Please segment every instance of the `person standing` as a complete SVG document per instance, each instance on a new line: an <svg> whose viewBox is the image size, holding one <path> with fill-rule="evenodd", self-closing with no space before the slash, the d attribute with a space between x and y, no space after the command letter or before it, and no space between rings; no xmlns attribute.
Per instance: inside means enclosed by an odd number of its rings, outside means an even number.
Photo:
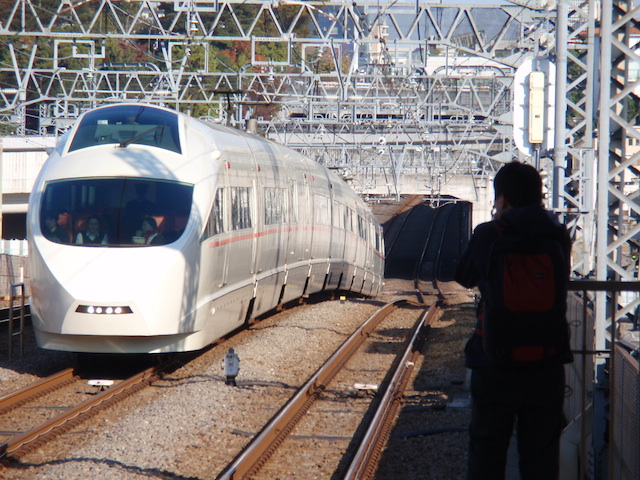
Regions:
<svg viewBox="0 0 640 480"><path fill-rule="evenodd" d="M556 278L556 282L568 282L570 266L571 241L565 226L559 222L553 213L544 209L541 177L533 166L514 161L502 167L494 177L495 211L494 220L477 226L456 268L455 280L466 288L478 287L482 296L478 306L476 329L465 347L465 364L471 371L471 388L472 411L469 429L468 480L504 480L507 453L515 426L517 438L521 480L555 480L559 474L559 444L561 432L565 424L563 409L565 382L564 364L572 361L566 313L562 311L562 327L557 350L549 361L527 365L497 363L486 347L487 338L483 338L485 305L490 287L488 275L494 242L507 231L522 238L535 238L557 242L561 250L564 264L561 268L564 278Z"/></svg>

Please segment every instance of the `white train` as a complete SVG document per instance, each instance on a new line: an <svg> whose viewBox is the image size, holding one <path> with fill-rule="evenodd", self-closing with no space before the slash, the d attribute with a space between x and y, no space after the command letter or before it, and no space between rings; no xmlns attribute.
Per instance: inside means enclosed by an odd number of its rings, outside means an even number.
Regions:
<svg viewBox="0 0 640 480"><path fill-rule="evenodd" d="M381 227L363 201L340 179L324 167L294 151L247 133L205 122L156 106L140 104L118 104L95 109L84 114L70 131L62 137L37 177L29 202L28 235L30 244L31 310L38 345L45 349L100 353L162 353L199 350L253 318L297 298L324 290L348 290L374 297L382 287L384 264L384 251Z"/></svg>

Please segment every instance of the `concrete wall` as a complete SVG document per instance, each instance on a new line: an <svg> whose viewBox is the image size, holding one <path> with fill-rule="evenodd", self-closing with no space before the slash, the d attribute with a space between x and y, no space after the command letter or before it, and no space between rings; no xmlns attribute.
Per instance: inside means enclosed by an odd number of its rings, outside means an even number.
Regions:
<svg viewBox="0 0 640 480"><path fill-rule="evenodd" d="M7 214L16 213L25 213L27 209L28 197L38 173L48 156L45 149L54 146L57 140L54 136L33 136L25 137L9 136L0 138L0 157L2 180L1 186L2 192L2 212Z"/></svg>
<svg viewBox="0 0 640 480"><path fill-rule="evenodd" d="M472 203L472 226L491 220L491 210L493 206L493 179L488 177L474 178L468 175L456 175L441 179L437 182L421 173L412 174L404 172L398 183L399 193L387 183L387 179L381 177L372 179L366 186L354 182L352 186L357 192L392 197L398 193L402 195L427 195L431 197L444 196L450 196ZM432 187L435 183L436 187Z"/></svg>

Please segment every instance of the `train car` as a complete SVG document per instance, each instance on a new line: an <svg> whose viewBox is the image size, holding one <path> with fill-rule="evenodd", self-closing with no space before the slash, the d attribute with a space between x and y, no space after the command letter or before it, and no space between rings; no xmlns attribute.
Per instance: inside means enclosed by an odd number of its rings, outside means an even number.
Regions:
<svg viewBox="0 0 640 480"><path fill-rule="evenodd" d="M84 113L56 146L40 172L30 197L27 222L30 253L31 311L38 345L45 349L94 353L166 353L198 350L280 304L324 290L346 290L374 297L382 288L384 264L384 250L381 227L363 201L344 182L326 168L292 150L248 133L199 120L162 107L135 103L105 106Z"/></svg>

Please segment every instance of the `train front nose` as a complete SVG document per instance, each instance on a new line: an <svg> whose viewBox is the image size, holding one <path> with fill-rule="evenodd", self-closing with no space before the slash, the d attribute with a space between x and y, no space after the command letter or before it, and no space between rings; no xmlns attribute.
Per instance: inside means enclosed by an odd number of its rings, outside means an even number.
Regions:
<svg viewBox="0 0 640 480"><path fill-rule="evenodd" d="M137 340L160 345L163 341L149 341L154 337L180 336L188 332L190 326L182 320L189 308L182 299L190 297L185 290L186 278L192 278L183 255L179 250L168 247L142 248L80 248L56 246L61 249L73 249L75 269L68 262L58 261L65 255L51 256L46 266L48 271L46 284L34 285L33 298L39 344L45 348L55 348L78 351L99 351L107 345ZM146 351L146 347L135 347Z"/></svg>

